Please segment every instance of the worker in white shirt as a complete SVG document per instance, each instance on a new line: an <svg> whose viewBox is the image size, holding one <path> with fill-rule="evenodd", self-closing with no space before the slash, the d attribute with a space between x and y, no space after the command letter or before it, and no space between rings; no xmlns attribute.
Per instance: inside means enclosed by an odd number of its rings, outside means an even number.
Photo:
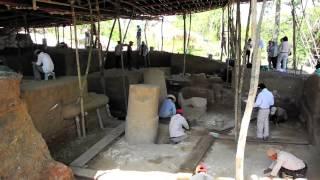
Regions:
<svg viewBox="0 0 320 180"><path fill-rule="evenodd" d="M299 178L306 178L307 170L307 166L305 162L298 158L294 155L290 153L276 149L271 148L267 150L267 157L273 161L269 168L268 167L265 171L264 169L264 174L266 174L270 173L269 177L275 177L279 176L280 178L284 178L289 177L294 179Z"/></svg>
<svg viewBox="0 0 320 180"><path fill-rule="evenodd" d="M169 129L170 139L171 143L175 144L179 143L184 140L187 136L183 128L189 130L189 125L186 119L182 116L183 112L183 110L182 109L178 109L176 114L171 117L169 125Z"/></svg>
<svg viewBox="0 0 320 180"><path fill-rule="evenodd" d="M259 139L268 140L269 136L269 120L270 108L273 104L274 106L274 97L273 95L262 82L258 86L258 90L260 91L257 97L256 101L254 105L255 108L259 108L257 119L257 138Z"/></svg>
<svg viewBox="0 0 320 180"><path fill-rule="evenodd" d="M290 44L288 42L288 37L286 36L281 39L281 43L279 47L279 53L277 61L277 70L283 72L285 72L287 69L287 65L288 57L291 52Z"/></svg>
<svg viewBox="0 0 320 180"><path fill-rule="evenodd" d="M116 65L116 68L121 68L121 57L123 46L119 40L118 43L115 48Z"/></svg>
<svg viewBox="0 0 320 180"><path fill-rule="evenodd" d="M139 48L139 56L142 57L142 58L144 62L144 66L146 67L150 66L150 62L149 64L147 56L148 54L148 47L145 43L143 40Z"/></svg>
<svg viewBox="0 0 320 180"><path fill-rule="evenodd" d="M44 73L47 78L49 74L54 76L54 65L52 60L49 54L45 53L38 49L37 48L34 52L34 54L37 58L37 60L36 62L32 62L33 66L33 71L35 80L41 80L41 74L39 73Z"/></svg>

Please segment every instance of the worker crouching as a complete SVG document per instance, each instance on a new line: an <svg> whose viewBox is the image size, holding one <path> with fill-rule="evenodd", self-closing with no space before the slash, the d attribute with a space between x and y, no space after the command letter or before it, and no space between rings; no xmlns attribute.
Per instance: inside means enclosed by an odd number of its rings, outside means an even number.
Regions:
<svg viewBox="0 0 320 180"><path fill-rule="evenodd" d="M177 112L177 114L173 115L170 120L169 126L170 142L173 144L177 144L181 142L182 141L187 138L187 134L185 132L184 128L188 130L189 130L189 125L186 119L182 116L183 112L183 110L182 109L178 109Z"/></svg>

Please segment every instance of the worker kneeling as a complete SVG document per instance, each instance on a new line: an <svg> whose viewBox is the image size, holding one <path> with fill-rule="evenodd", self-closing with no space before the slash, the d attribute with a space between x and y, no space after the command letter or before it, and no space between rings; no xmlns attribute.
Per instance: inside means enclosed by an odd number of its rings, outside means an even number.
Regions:
<svg viewBox="0 0 320 180"><path fill-rule="evenodd" d="M166 99L165 99L161 105L159 113L159 117L164 119L166 118L170 118L174 115L176 114L176 107L175 105L176 99L174 95L168 95Z"/></svg>
<svg viewBox="0 0 320 180"><path fill-rule="evenodd" d="M264 170L264 174L270 173L270 177L275 177L279 176L281 178L291 177L292 178L304 178L306 177L307 169L307 165L301 160L292 154L281 150L271 148L267 150L267 155L273 162L268 169Z"/></svg>
<svg viewBox="0 0 320 180"><path fill-rule="evenodd" d="M187 134L185 132L183 128L189 130L189 125L185 118L182 116L183 112L183 110L182 109L178 109L176 114L171 117L169 125L169 129L170 139L171 143L176 144L180 143L182 141L187 138Z"/></svg>

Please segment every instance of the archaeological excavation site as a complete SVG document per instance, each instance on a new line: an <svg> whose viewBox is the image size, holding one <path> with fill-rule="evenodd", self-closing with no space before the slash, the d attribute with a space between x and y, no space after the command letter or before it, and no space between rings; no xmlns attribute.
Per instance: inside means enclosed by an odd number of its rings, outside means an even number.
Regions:
<svg viewBox="0 0 320 180"><path fill-rule="evenodd" d="M88 179L107 180L137 179L148 180L223 180L320 179L320 10L320 1L296 0L130 0L0 0L0 162L0 180L84 180Z"/></svg>

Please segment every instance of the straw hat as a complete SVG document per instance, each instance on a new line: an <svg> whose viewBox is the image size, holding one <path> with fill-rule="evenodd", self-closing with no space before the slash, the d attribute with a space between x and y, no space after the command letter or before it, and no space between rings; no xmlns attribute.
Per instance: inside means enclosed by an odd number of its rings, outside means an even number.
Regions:
<svg viewBox="0 0 320 180"><path fill-rule="evenodd" d="M166 96L168 97L166 98L169 98L173 99L174 102L176 102L176 97L174 95L170 94Z"/></svg>

